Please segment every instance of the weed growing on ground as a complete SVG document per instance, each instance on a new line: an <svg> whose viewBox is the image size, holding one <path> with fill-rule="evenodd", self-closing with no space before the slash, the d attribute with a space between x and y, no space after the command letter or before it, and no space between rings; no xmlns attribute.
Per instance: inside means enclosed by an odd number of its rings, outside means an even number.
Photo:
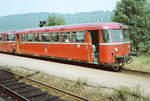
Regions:
<svg viewBox="0 0 150 101"><path fill-rule="evenodd" d="M133 58L133 62L131 64L125 65L125 69L126 68L134 70L138 70L148 72L150 72L150 56L141 56L139 57L131 57Z"/></svg>
<svg viewBox="0 0 150 101"><path fill-rule="evenodd" d="M78 78L76 82L75 80L75 86L77 87L81 87L83 84L84 86L87 85L87 79L82 78Z"/></svg>
<svg viewBox="0 0 150 101"><path fill-rule="evenodd" d="M144 97L142 96L143 92L141 88L139 87L141 86L137 86L134 88L130 88L125 86L121 86L118 90L114 90L112 97L111 98L110 97L111 101L150 101L150 98L148 97Z"/></svg>
<svg viewBox="0 0 150 101"><path fill-rule="evenodd" d="M56 77L52 75L47 74L39 71L38 72L36 75L36 72L38 71L36 71L29 69L22 69L25 67L9 67L11 70L15 72L20 74L25 75L35 74L35 75L30 76L30 78L44 83L49 85L54 86L61 89L66 90L70 92L74 93L80 96L83 96L91 100L92 101L150 101L150 98L148 97L143 97L142 95L143 93L140 87L141 86L134 87L136 88L131 88L123 86L116 90L116 89L108 89L106 88L105 90L101 88L103 87L92 87L88 86L87 81L87 80L83 78L79 78L75 81L68 80L64 78ZM107 92L106 89L108 90Z"/></svg>

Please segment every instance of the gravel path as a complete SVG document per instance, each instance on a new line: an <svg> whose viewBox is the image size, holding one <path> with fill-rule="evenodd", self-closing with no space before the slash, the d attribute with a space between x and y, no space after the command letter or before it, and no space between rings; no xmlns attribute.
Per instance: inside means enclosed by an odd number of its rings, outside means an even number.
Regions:
<svg viewBox="0 0 150 101"><path fill-rule="evenodd" d="M78 80L79 78L87 81L88 84L96 86L103 86L107 87L116 88L122 85L125 86L131 87L135 87L138 85L143 89L145 94L148 95L150 94L150 78L146 78L138 76L132 75L123 74L119 73L106 71L96 69L81 67L83 66L78 66L66 64L58 63L47 61L34 59L23 57L14 56L10 55L2 54L0 52L0 65L20 66L21 66L36 70L39 70L46 73L59 77L63 77L70 80Z"/></svg>

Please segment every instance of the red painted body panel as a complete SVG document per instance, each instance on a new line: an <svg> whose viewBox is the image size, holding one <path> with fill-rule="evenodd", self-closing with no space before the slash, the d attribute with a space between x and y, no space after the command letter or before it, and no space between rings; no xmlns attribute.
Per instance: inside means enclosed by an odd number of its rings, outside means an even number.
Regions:
<svg viewBox="0 0 150 101"><path fill-rule="evenodd" d="M4 50L3 49L3 45L1 41L0 43L0 51Z"/></svg>
<svg viewBox="0 0 150 101"><path fill-rule="evenodd" d="M33 54L38 55L51 56L56 57L75 59L88 61L88 45L82 44L73 44L53 43L47 44L49 43L21 43L20 48L20 52L23 53Z"/></svg>
<svg viewBox="0 0 150 101"><path fill-rule="evenodd" d="M8 52L14 51L13 50L15 47L15 42L9 41L11 42L6 41L5 42L1 42L0 45L0 49L3 51L7 51L5 52L9 51Z"/></svg>
<svg viewBox="0 0 150 101"><path fill-rule="evenodd" d="M104 63L109 62L110 63L114 61L115 59L115 55L124 56L124 55L128 55L129 51L130 53L130 47L129 49L130 45L130 41L129 43L119 43L115 45L111 44L113 45L100 45L100 62L106 62ZM115 53L115 49L116 47L118 51L116 52Z"/></svg>
<svg viewBox="0 0 150 101"><path fill-rule="evenodd" d="M0 50L3 51L7 51L5 52L9 51L10 52L11 50L12 52L15 47L15 41L4 41L4 37L0 43ZM0 32L0 35L4 35L16 33L15 32L14 30L9 30L11 31L6 31Z"/></svg>

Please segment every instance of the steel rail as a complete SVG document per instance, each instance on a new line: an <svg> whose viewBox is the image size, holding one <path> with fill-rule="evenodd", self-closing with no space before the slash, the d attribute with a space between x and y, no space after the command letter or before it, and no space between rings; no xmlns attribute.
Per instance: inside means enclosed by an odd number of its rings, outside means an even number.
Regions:
<svg viewBox="0 0 150 101"><path fill-rule="evenodd" d="M78 101L90 101L90 100L84 97L79 96L70 92L57 88L53 86L48 85L35 80L33 80L25 76L12 72L11 72L7 70L2 69L4 70L3 71L7 72L11 74L12 74L18 78L19 78L24 81L26 81L32 84L37 85L50 91L53 91L60 94L69 96L71 98Z"/></svg>
<svg viewBox="0 0 150 101"><path fill-rule="evenodd" d="M31 101L17 93L5 86L1 84L0 83L0 88L5 90L3 91L6 92L16 99L20 101Z"/></svg>

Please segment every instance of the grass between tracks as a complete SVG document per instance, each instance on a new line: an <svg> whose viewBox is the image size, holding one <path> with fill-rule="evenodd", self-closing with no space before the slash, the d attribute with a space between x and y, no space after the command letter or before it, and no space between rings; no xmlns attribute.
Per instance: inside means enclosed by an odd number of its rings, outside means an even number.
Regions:
<svg viewBox="0 0 150 101"><path fill-rule="evenodd" d="M64 78L56 77L55 76L46 74L39 71L37 74L31 76L30 78L36 80L37 80L46 84L54 86L61 89L66 90L73 93L77 94L77 95L85 97L91 100L92 101L150 101L150 99L147 97L143 97L142 94L143 93L139 86L138 86L135 88L130 88L122 86L120 88L116 89L110 89L99 87L94 87L88 86L87 81L87 80L83 78L79 78L75 81L68 80ZM22 75L26 75L33 74L38 71L36 71L22 67L12 67L8 66L12 71L18 73Z"/></svg>
<svg viewBox="0 0 150 101"><path fill-rule="evenodd" d="M142 96L144 91L143 92L141 88L140 90L140 86L136 86L135 88L130 88L125 86L121 86L118 90L114 90L114 91L111 98L112 98L111 101L150 101L150 96L144 97Z"/></svg>
<svg viewBox="0 0 150 101"><path fill-rule="evenodd" d="M131 57L133 58L133 62L132 63L125 66L125 68L132 69L133 70L137 70L141 71L150 72L150 56L141 56L139 57Z"/></svg>

